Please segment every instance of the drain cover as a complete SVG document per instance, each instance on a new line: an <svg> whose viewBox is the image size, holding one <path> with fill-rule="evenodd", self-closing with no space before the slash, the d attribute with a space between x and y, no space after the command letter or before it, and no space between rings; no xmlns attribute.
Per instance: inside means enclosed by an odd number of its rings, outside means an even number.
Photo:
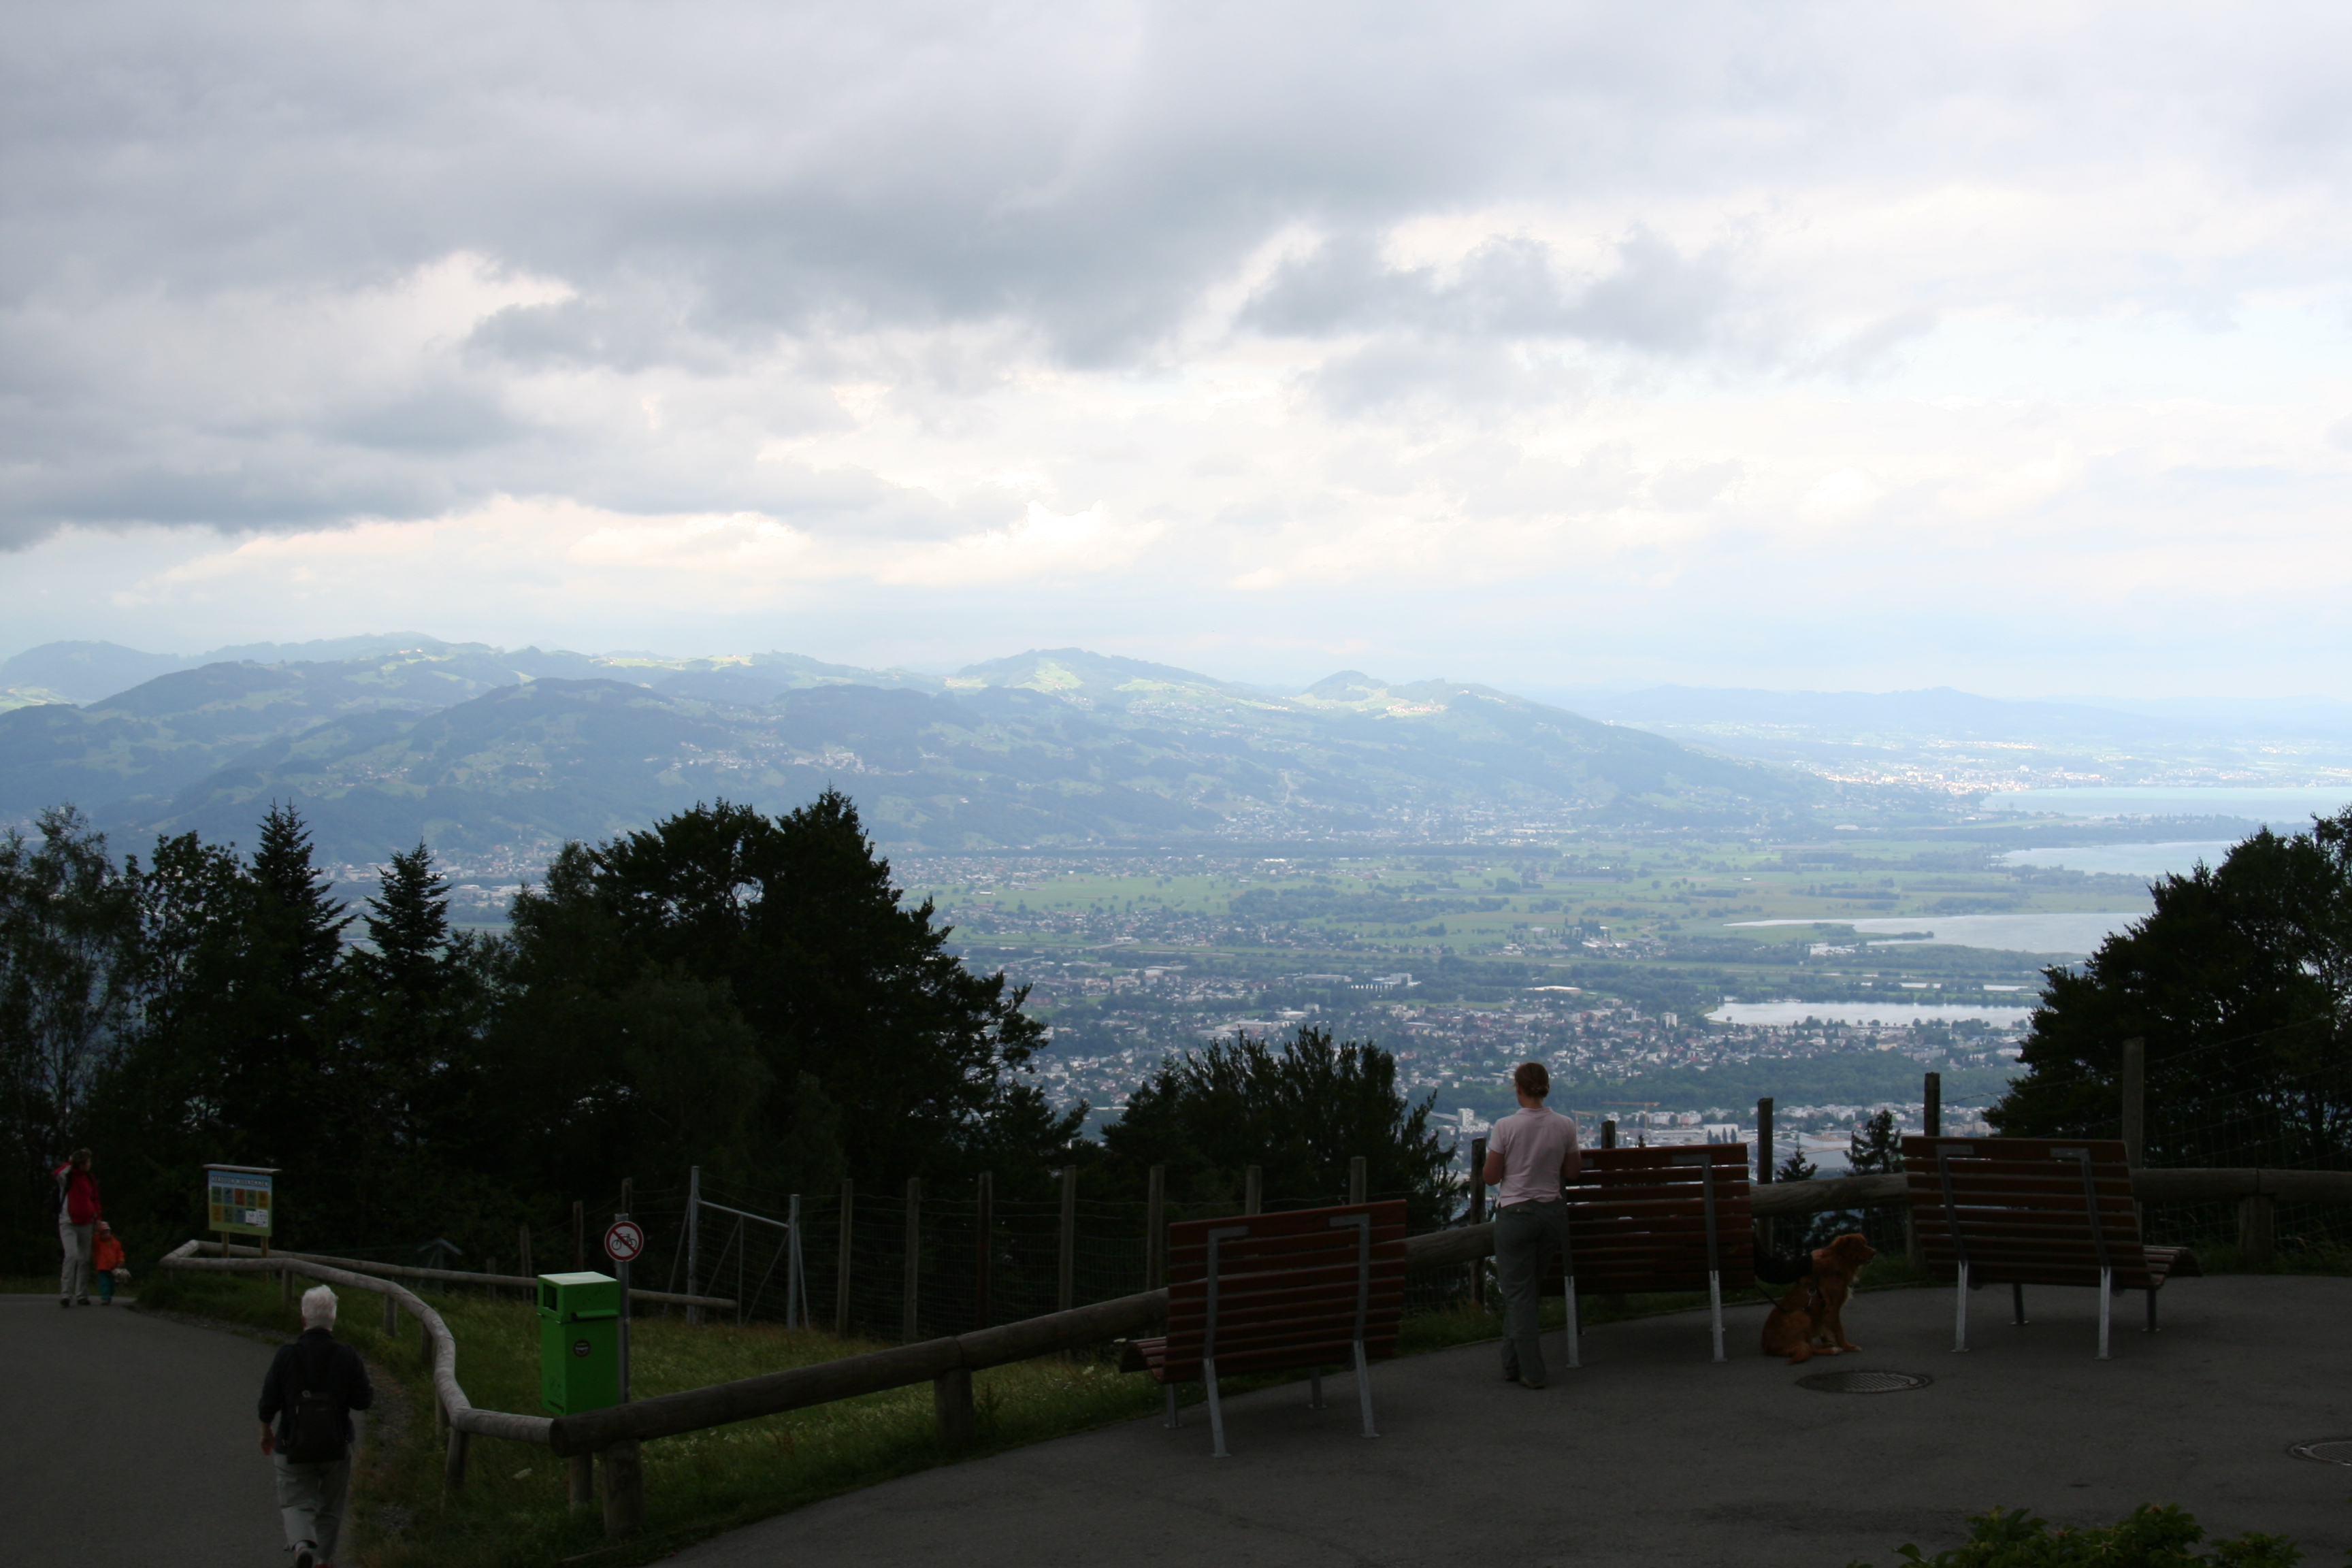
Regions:
<svg viewBox="0 0 2352 1568"><path fill-rule="evenodd" d="M1927 1375L1881 1371L1843 1371L1812 1374L1798 1380L1798 1386L1822 1392L1853 1394L1880 1394L1919 1389L1929 1385L1933 1380ZM2345 1446L2352 1449L2352 1441Z"/></svg>
<svg viewBox="0 0 2352 1568"><path fill-rule="evenodd" d="M2310 1441L2291 1446L2289 1451L2294 1457L2326 1463L2352 1467L2352 1438L2334 1438Z"/></svg>

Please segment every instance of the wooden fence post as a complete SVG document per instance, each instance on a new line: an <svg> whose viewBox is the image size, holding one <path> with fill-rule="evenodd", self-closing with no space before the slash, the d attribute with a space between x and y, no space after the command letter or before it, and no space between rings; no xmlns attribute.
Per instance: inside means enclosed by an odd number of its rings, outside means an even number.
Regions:
<svg viewBox="0 0 2352 1568"><path fill-rule="evenodd" d="M535 1274L530 1229L528 1224L519 1226L519 1263L518 1273L524 1278L534 1278Z"/></svg>
<svg viewBox="0 0 2352 1568"><path fill-rule="evenodd" d="M919 1215L922 1184L920 1177L909 1177L907 1182L902 1296L902 1342L911 1343L918 1339L918 1314L920 1233Z"/></svg>
<svg viewBox="0 0 2352 1568"><path fill-rule="evenodd" d="M469 1435L452 1426L449 1433L445 1459L445 1489L451 1491L462 1490L465 1483Z"/></svg>
<svg viewBox="0 0 2352 1568"><path fill-rule="evenodd" d="M609 1538L623 1539L634 1536L642 1529L644 1519L644 1479L640 1444L635 1440L622 1440L603 1450L604 1510L605 1532Z"/></svg>
<svg viewBox="0 0 2352 1568"><path fill-rule="evenodd" d="M2257 1193L2240 1199L2238 1223L2238 1241L2241 1267L2265 1269L2275 1261L2275 1198L2273 1194Z"/></svg>
<svg viewBox="0 0 2352 1568"><path fill-rule="evenodd" d="M1607 1150L1614 1150L1618 1144L1618 1124L1614 1119L1604 1119L1601 1124L1601 1148Z"/></svg>
<svg viewBox="0 0 2352 1568"><path fill-rule="evenodd" d="M1165 1216L1165 1187L1166 1169L1164 1165L1153 1165L1148 1169L1147 1188L1144 1289L1148 1291L1160 1289L1164 1283L1166 1236Z"/></svg>
<svg viewBox="0 0 2352 1568"><path fill-rule="evenodd" d="M974 1329L984 1329L992 1325L991 1287L992 1282L992 1173L984 1172L978 1176L975 1234L975 1279Z"/></svg>
<svg viewBox="0 0 2352 1568"><path fill-rule="evenodd" d="M296 1296L294 1282L296 1276L290 1268L280 1268L278 1272L280 1286L281 1301L288 1304L294 1302Z"/></svg>
<svg viewBox="0 0 2352 1568"><path fill-rule="evenodd" d="M1757 1159L1758 1163L1757 1186L1769 1184L1773 1179L1774 1152L1774 1099L1768 1097L1759 1099L1757 1104L1758 1135ZM1771 1253L1775 1245L1775 1227L1773 1220L1768 1217L1755 1221L1758 1246L1763 1252Z"/></svg>
<svg viewBox="0 0 2352 1568"><path fill-rule="evenodd" d="M1924 1093L1923 1131L1927 1137L1941 1137L1941 1094L1940 1073L1931 1071L1925 1075Z"/></svg>
<svg viewBox="0 0 2352 1568"><path fill-rule="evenodd" d="M382 1294L382 1332L388 1343L397 1332L398 1302L390 1293Z"/></svg>
<svg viewBox="0 0 2352 1568"><path fill-rule="evenodd" d="M2120 1130L2127 1168L2140 1169L2144 1163L2146 1038L2135 1037L2124 1040L2122 1049Z"/></svg>
<svg viewBox="0 0 2352 1568"><path fill-rule="evenodd" d="M567 1458L567 1506L573 1510L584 1510L595 1503L594 1455L583 1453Z"/></svg>
<svg viewBox="0 0 2352 1568"><path fill-rule="evenodd" d="M976 1416L973 1404L971 1373L969 1368L957 1367L934 1377L935 1415L941 1446L953 1453L970 1447L976 1434Z"/></svg>
<svg viewBox="0 0 2352 1568"><path fill-rule="evenodd" d="M1255 1164L1245 1165L1244 1180L1244 1215L1255 1215L1262 1212L1263 1192L1262 1166Z"/></svg>
<svg viewBox="0 0 2352 1568"><path fill-rule="evenodd" d="M1482 1136L1472 1140L1469 1176L1469 1220L1474 1225L1485 1223L1486 1216L1486 1194L1483 1173L1486 1160L1488 1140ZM1472 1299L1475 1305L1484 1309L1486 1303L1486 1277L1489 1268L1485 1258L1474 1260L1472 1267Z"/></svg>
<svg viewBox="0 0 2352 1568"><path fill-rule="evenodd" d="M851 1300L852 1246L855 1188L853 1179L845 1178L841 1184L837 1251L836 1297L834 1331L836 1337L845 1338L848 1335Z"/></svg>
<svg viewBox="0 0 2352 1568"><path fill-rule="evenodd" d="M1348 1203L1351 1205L1360 1205L1367 1202L1368 1163L1366 1157L1358 1155L1350 1157Z"/></svg>
<svg viewBox="0 0 2352 1568"><path fill-rule="evenodd" d="M1060 1214L1057 1278L1057 1310L1068 1311L1075 1306L1077 1171L1075 1163L1066 1163L1061 1173Z"/></svg>

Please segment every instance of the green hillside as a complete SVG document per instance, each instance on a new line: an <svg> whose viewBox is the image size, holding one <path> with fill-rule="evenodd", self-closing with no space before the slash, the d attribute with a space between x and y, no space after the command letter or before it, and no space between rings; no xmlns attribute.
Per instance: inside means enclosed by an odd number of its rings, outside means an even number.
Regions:
<svg viewBox="0 0 2352 1568"><path fill-rule="evenodd" d="M849 792L886 844L940 848L1363 836L1397 838L1577 819L1738 824L1785 819L1827 801L1830 787L1801 774L1724 757L1470 684L1389 685L1351 672L1285 698L1173 668L1067 649L1024 654L940 678L828 665L790 655L691 661L434 645L350 659L281 665L217 664L167 675L84 708L46 704L0 714L0 815L72 799L117 829L240 836L269 799L299 800L329 856L367 861L422 837L450 853L530 852L571 837L598 837L719 795L780 810L834 784Z"/></svg>

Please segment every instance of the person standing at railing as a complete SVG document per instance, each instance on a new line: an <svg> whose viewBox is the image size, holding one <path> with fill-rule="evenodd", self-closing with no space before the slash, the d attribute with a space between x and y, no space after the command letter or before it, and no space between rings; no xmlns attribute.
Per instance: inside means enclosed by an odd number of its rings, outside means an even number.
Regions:
<svg viewBox="0 0 2352 1568"><path fill-rule="evenodd" d="M53 1173L59 1192L58 1230L62 1252L59 1306L89 1305L89 1272L94 1230L102 1215L99 1188L90 1172L92 1152L86 1148L75 1151Z"/></svg>
<svg viewBox="0 0 2352 1568"><path fill-rule="evenodd" d="M331 1289L322 1284L305 1292L301 1300L302 1335L279 1349L266 1377L258 1406L261 1453L273 1458L283 1526L295 1568L331 1568L345 1507L354 1433L350 1413L371 1408L373 1390L358 1352L332 1337L339 1300Z"/></svg>
<svg viewBox="0 0 2352 1568"><path fill-rule="evenodd" d="M1494 1124L1482 1180L1497 1189L1494 1251L1506 1309L1502 1359L1504 1379L1532 1390L1547 1387L1547 1370L1539 1342L1539 1289L1550 1256L1566 1248L1566 1205L1563 1188L1580 1170L1580 1152L1575 1121L1548 1108L1549 1073L1540 1062L1526 1062L1515 1068L1512 1079L1521 1110Z"/></svg>

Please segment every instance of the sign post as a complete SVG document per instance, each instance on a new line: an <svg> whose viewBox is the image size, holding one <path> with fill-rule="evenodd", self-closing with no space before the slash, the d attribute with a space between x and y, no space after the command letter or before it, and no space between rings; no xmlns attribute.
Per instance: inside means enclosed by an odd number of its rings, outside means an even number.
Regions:
<svg viewBox="0 0 2352 1568"><path fill-rule="evenodd" d="M231 1234L257 1237L262 1255L267 1258L274 1226L275 1202L273 1177L281 1168L216 1164L205 1164L207 1227L220 1236L225 1257Z"/></svg>
<svg viewBox="0 0 2352 1568"><path fill-rule="evenodd" d="M630 1401L630 1373L631 1263L645 1250L646 1239L642 1227L624 1214L616 1214L604 1237L604 1250L616 1266L621 1308L618 1328L618 1400L625 1404Z"/></svg>

